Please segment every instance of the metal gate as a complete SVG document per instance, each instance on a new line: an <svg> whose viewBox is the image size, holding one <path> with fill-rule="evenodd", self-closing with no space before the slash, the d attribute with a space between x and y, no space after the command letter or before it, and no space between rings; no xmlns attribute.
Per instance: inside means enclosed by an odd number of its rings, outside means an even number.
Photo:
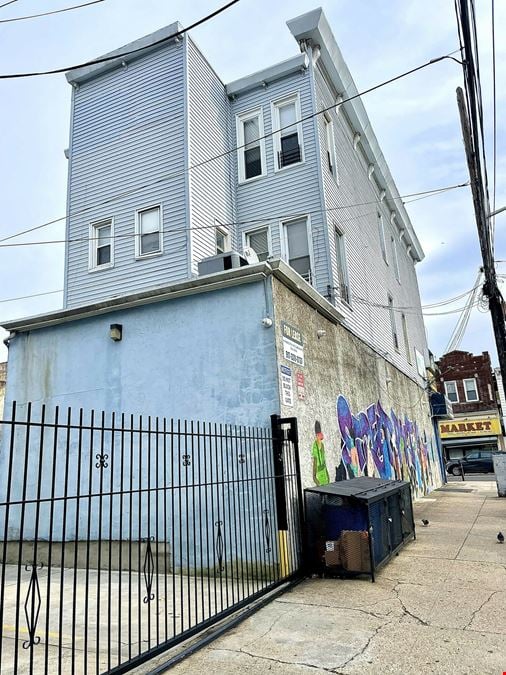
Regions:
<svg viewBox="0 0 506 675"><path fill-rule="evenodd" d="M270 429L105 413L39 408L13 405L11 419L0 422L0 626L0 670L2 675L37 674L122 673L192 636L280 585L300 575L302 506L296 420L272 417Z"/></svg>

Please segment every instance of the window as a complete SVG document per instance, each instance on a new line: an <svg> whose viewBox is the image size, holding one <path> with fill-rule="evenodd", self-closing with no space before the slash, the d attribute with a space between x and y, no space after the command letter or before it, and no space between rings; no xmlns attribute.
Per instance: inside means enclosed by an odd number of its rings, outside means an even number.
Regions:
<svg viewBox="0 0 506 675"><path fill-rule="evenodd" d="M219 254L224 253L230 250L229 240L230 240L228 231L220 227L216 227L216 253Z"/></svg>
<svg viewBox="0 0 506 675"><path fill-rule="evenodd" d="M268 227L263 227L247 233L245 235L245 245L254 250L260 262L267 260L270 254L269 237L269 232Z"/></svg>
<svg viewBox="0 0 506 675"><path fill-rule="evenodd" d="M113 249L112 245L113 229L113 219L108 219L96 223L92 223L90 227L90 247L89 268L93 269L111 267L113 264Z"/></svg>
<svg viewBox="0 0 506 675"><path fill-rule="evenodd" d="M393 343L396 350L400 349L399 348L399 342L397 332L395 316L394 309L393 300L392 296L388 295L388 306L390 318L392 333Z"/></svg>
<svg viewBox="0 0 506 675"><path fill-rule="evenodd" d="M456 381L449 381L444 383L446 395L450 402L454 403L458 403L459 401L457 386Z"/></svg>
<svg viewBox="0 0 506 675"><path fill-rule="evenodd" d="M391 237L391 242L393 257L394 272L397 280L400 284L400 273L398 255L396 242L395 238L392 234Z"/></svg>
<svg viewBox="0 0 506 675"><path fill-rule="evenodd" d="M136 216L136 257L142 257L162 253L161 223L161 206L156 206L137 211Z"/></svg>
<svg viewBox="0 0 506 675"><path fill-rule="evenodd" d="M277 159L276 166L276 170L278 170L303 161L302 140L302 127L300 121L300 107L298 94L273 104L273 131L276 132L274 136L274 146Z"/></svg>
<svg viewBox="0 0 506 675"><path fill-rule="evenodd" d="M326 145L326 149L327 165L330 172L337 179L337 172L335 156L335 143L333 125L331 118L325 113L324 118L325 133Z"/></svg>
<svg viewBox="0 0 506 675"><path fill-rule="evenodd" d="M384 261L387 262L386 246L385 233L384 224L382 215L378 211L377 215L378 223L378 230L381 250Z"/></svg>
<svg viewBox="0 0 506 675"><path fill-rule="evenodd" d="M239 182L243 182L264 175L266 163L265 156L265 150L263 120L261 109L255 111L237 116L236 121L238 144L238 160Z"/></svg>
<svg viewBox="0 0 506 675"><path fill-rule="evenodd" d="M283 223L284 237L285 255L289 265L307 281L311 283L312 276L311 267L311 260L308 230L308 218L300 218Z"/></svg>
<svg viewBox="0 0 506 675"><path fill-rule="evenodd" d="M337 285L338 297L343 301L350 304L350 297L349 282L347 266L345 244L344 234L335 227L336 260L338 287Z"/></svg>
<svg viewBox="0 0 506 675"><path fill-rule="evenodd" d="M401 314L401 320L403 335L406 354L407 360L410 365L412 363L410 346L409 341L409 337L406 318L405 314Z"/></svg>
<svg viewBox="0 0 506 675"><path fill-rule="evenodd" d="M466 399L467 402L479 401L478 396L476 381L473 377L472 379L464 379L464 387Z"/></svg>

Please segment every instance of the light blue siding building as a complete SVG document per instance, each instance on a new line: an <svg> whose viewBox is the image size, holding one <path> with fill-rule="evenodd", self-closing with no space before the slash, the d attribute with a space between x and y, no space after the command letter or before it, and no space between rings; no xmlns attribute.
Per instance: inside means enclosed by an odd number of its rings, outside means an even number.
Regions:
<svg viewBox="0 0 506 675"><path fill-rule="evenodd" d="M227 84L223 82L178 22L110 53L102 62L66 73L72 87L64 309L58 312L4 324L11 332L6 403L27 401L240 424L268 425L270 413L298 416L302 444L310 449L316 420L325 431L330 455L339 463L341 443L336 416L336 397L347 396L351 410L364 411L377 403L425 429L432 430L424 389L427 348L415 267L424 255L353 81L321 8L287 22L298 48L292 58ZM282 336L288 323L303 337L297 348L306 353L295 366L287 360ZM110 339L113 325L120 325L122 340ZM311 469L302 463L306 483L311 483ZM247 259L252 265L228 270Z"/></svg>

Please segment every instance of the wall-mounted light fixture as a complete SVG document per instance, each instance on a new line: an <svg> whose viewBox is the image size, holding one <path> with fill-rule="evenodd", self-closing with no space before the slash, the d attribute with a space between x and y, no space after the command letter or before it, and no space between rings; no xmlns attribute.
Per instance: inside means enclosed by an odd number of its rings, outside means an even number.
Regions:
<svg viewBox="0 0 506 675"><path fill-rule="evenodd" d="M116 324L116 323L110 325L109 337L114 341L121 341L122 339L122 324Z"/></svg>
<svg viewBox="0 0 506 675"><path fill-rule="evenodd" d="M262 325L266 328L270 328L273 324L273 322L271 318L269 317L264 317L262 320Z"/></svg>

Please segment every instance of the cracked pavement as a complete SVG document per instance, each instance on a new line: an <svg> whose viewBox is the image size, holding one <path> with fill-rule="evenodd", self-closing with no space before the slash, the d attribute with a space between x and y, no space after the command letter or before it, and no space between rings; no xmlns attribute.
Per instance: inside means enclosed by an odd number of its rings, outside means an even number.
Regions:
<svg viewBox="0 0 506 675"><path fill-rule="evenodd" d="M493 482L462 482L437 491L415 504L416 523L425 517L431 522L428 527L417 527L417 540L409 544L379 572L376 584L367 579L309 579L284 594L219 638L172 668L174 675L206 672L224 675L331 673L343 675L398 673L408 675L453 673L489 675L506 672L506 545L496 544L497 531L506 529L506 499L499 499ZM166 654L132 673L148 673L172 654Z"/></svg>

